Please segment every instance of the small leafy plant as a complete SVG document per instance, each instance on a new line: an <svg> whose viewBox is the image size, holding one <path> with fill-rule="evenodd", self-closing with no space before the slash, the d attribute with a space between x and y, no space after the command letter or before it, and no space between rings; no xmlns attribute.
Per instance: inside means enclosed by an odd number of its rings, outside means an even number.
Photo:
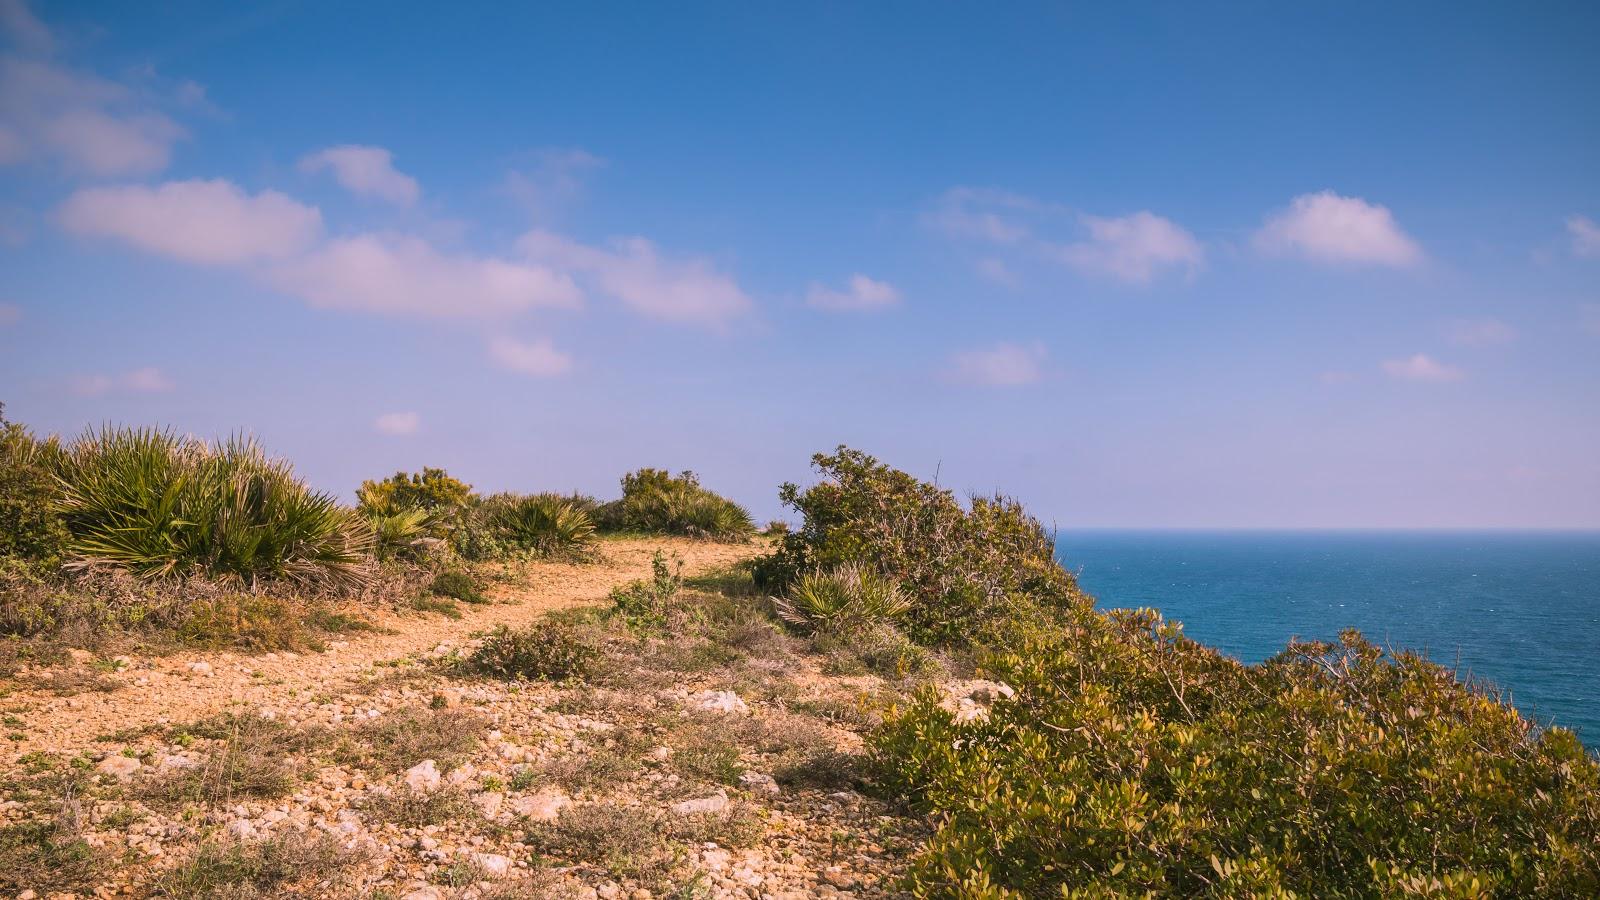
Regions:
<svg viewBox="0 0 1600 900"><path fill-rule="evenodd" d="M478 674L513 680L581 680L593 674L602 650L590 635L572 626L552 623L517 629L501 626L487 636L480 647L466 661L467 669Z"/></svg>

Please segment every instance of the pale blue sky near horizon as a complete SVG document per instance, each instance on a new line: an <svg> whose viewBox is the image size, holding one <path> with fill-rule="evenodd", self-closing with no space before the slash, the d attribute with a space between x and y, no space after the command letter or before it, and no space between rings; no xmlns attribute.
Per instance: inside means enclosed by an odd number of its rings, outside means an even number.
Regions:
<svg viewBox="0 0 1600 900"><path fill-rule="evenodd" d="M1600 7L1590 3L1111 4L549 4L533 5L0 3L0 397L10 418L70 436L95 423L162 424L207 437L247 430L321 488L348 495L360 479L437 464L484 489L615 491L620 474L643 465L691 469L765 518L779 515L777 484L810 479L809 455L844 442L960 491L1007 491L1062 528L1600 528Z"/></svg>

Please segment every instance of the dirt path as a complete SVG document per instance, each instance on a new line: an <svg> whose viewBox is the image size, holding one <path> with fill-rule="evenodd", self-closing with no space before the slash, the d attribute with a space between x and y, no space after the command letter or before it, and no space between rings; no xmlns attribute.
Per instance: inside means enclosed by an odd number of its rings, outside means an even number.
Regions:
<svg viewBox="0 0 1600 900"><path fill-rule="evenodd" d="M96 736L146 725L194 721L238 705L268 709L315 694L337 694L381 662L466 642L472 634L499 625L524 625L560 608L602 601L613 588L650 575L652 554L659 549L682 558L684 575L702 574L756 554L757 544L728 545L655 537L609 540L600 544L600 561L585 564L541 563L528 566L525 586L497 586L490 592L494 604L461 606L463 617L457 621L438 614L382 614L372 617L381 633L362 633L331 641L323 653L249 655L229 652L184 653L154 658L134 658L129 668L113 677L123 682L121 689L62 697L43 691L17 691L4 699L7 709L22 709L23 740L12 742L9 762L30 751L69 752L87 747Z"/></svg>

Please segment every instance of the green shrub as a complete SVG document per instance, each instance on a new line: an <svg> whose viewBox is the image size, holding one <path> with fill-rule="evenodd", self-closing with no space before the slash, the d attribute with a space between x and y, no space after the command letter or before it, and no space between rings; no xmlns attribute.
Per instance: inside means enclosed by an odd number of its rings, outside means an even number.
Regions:
<svg viewBox="0 0 1600 900"><path fill-rule="evenodd" d="M675 558L676 568L669 566L664 553L658 550L652 555L652 579L638 580L613 590L610 596L615 611L632 627L651 627L663 624L670 608L682 587L682 560Z"/></svg>
<svg viewBox="0 0 1600 900"><path fill-rule="evenodd" d="M497 495L484 504L489 523L497 532L500 543L512 550L544 556L578 556L594 542L596 531L592 520L580 501L570 497L546 493L522 496Z"/></svg>
<svg viewBox="0 0 1600 900"><path fill-rule="evenodd" d="M582 679L591 675L601 654L599 646L589 634L571 626L552 623L517 629L501 626L487 636L480 647L465 662L470 671L495 677L518 680L557 680Z"/></svg>
<svg viewBox="0 0 1600 900"><path fill-rule="evenodd" d="M803 633L848 629L894 621L908 611L910 603L895 583L859 563L845 563L829 571L803 573L791 586L786 598L775 598L774 603L778 615L784 622Z"/></svg>
<svg viewBox="0 0 1600 900"><path fill-rule="evenodd" d="M0 404L0 557L11 556L33 560L46 567L59 563L66 553L70 537L57 508L60 488L54 472L62 449L56 439L38 440L22 425L5 421Z"/></svg>
<svg viewBox="0 0 1600 900"><path fill-rule="evenodd" d="M1407 653L1389 657L1351 631L1337 644L1298 644L1263 665L1247 667L1187 640L1151 611L1085 614L1054 629L1026 635L988 660L985 672L1015 689L1014 699L998 698L988 715L958 721L930 688L889 716L871 741L883 783L935 818L937 830L910 867L909 884L917 896L990 898L1061 896L1572 897L1600 895L1600 766L1565 729L1540 731L1493 695L1461 684L1450 671Z"/></svg>
<svg viewBox="0 0 1600 900"><path fill-rule="evenodd" d="M449 475L444 469L425 467L421 473L398 472L386 479L375 481L364 481L357 491L359 509L366 514L390 514L404 510L421 510L442 528L447 528L457 514L465 509L472 497L471 486Z"/></svg>
<svg viewBox="0 0 1600 900"><path fill-rule="evenodd" d="M481 591L471 576L465 572L455 571L447 571L437 574L430 584L429 591L434 594L474 604L487 603L488 599Z"/></svg>
<svg viewBox="0 0 1600 900"><path fill-rule="evenodd" d="M906 618L912 636L924 642L964 643L994 624L1027 616L1030 608L1058 609L1088 606L1089 601L1054 557L1054 537L1015 501L1002 496L973 498L965 510L951 492L893 469L860 452L841 446L833 456L817 454L812 461L824 480L804 491L790 483L780 489L781 500L804 516L802 527L784 537L775 553L761 561L756 573L761 584L784 591L807 573L853 563L867 563L898 584L911 601Z"/></svg>
<svg viewBox="0 0 1600 900"><path fill-rule="evenodd" d="M235 438L216 446L158 430L109 428L87 434L66 448L59 463L63 485L61 508L71 537L69 551L82 559L108 563L148 577L199 575L250 582L264 578L286 579L306 584L352 587L365 583L373 536L363 520L325 494L313 491L295 477L288 463L267 458L253 441Z"/></svg>
<svg viewBox="0 0 1600 900"><path fill-rule="evenodd" d="M701 486L695 473L686 471L674 478L665 470L643 468L622 478L623 495L615 510L606 512L607 518L617 522L622 529L662 534L677 534L695 537L729 540L745 538L753 532L753 523L747 511L737 504Z"/></svg>
<svg viewBox="0 0 1600 900"><path fill-rule="evenodd" d="M369 510L363 513L373 534L374 553L378 559L386 561L397 558L418 558L435 539L431 537L431 515L423 509L408 508L386 513Z"/></svg>

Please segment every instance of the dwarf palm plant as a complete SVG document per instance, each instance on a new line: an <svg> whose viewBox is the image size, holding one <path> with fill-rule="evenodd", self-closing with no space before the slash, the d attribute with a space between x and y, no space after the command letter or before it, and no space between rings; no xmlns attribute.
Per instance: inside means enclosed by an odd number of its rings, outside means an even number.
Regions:
<svg viewBox="0 0 1600 900"><path fill-rule="evenodd" d="M163 430L108 428L88 433L65 449L58 464L62 488L61 509L71 536L69 549L81 562L102 561L145 576L200 575L246 581L273 578L350 587L364 582L364 565L372 550L372 532L366 523L327 494L313 491L295 477L288 463L268 458L254 441L237 437L215 446Z"/></svg>
<svg viewBox="0 0 1600 900"><path fill-rule="evenodd" d="M505 543L516 549L547 555L573 554L583 550L594 540L596 529L591 516L579 501L571 497L545 493L540 494L494 498L492 518Z"/></svg>
<svg viewBox="0 0 1600 900"><path fill-rule="evenodd" d="M785 598L773 598L777 614L787 623L802 632L830 631L850 627L891 623L907 611L911 604L894 581L861 564L847 563L831 570L806 573L798 578Z"/></svg>

